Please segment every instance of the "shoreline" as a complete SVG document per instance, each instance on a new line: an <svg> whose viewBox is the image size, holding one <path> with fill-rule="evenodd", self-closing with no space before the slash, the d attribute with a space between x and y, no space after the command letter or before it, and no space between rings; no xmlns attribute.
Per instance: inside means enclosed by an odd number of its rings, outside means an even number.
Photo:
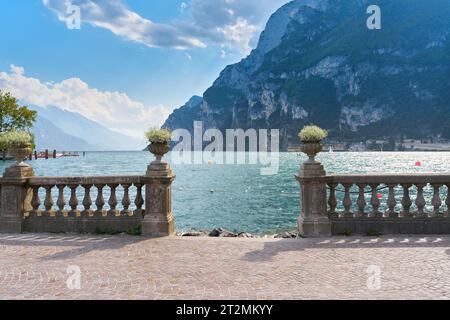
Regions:
<svg viewBox="0 0 450 320"><path fill-rule="evenodd" d="M235 233L220 227L218 227L210 231L206 230L176 231L174 236L181 237L203 237L242 238L298 238L299 236L297 231L292 229L277 232L273 233L259 233L255 234L247 232L241 232Z"/></svg>

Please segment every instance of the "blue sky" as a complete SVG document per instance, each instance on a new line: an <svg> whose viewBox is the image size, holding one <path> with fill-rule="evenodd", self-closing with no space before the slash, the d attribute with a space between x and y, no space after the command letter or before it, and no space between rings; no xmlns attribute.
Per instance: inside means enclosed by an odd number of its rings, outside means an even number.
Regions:
<svg viewBox="0 0 450 320"><path fill-rule="evenodd" d="M201 95L212 83L225 66L236 62L245 57L254 46L270 15L287 0L107 0L34 0L20 1L0 0L0 89L10 91L25 103L41 105L54 105L67 110L76 111L113 129L138 136L145 126L160 125L174 107L182 105L194 94ZM67 8L71 5L79 6L81 14L81 30L69 29L67 25Z"/></svg>

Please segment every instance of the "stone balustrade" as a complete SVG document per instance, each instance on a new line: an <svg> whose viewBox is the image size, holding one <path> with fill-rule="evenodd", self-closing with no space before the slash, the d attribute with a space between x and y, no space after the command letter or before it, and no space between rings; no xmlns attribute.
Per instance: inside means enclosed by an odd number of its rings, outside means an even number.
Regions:
<svg viewBox="0 0 450 320"><path fill-rule="evenodd" d="M31 206L32 210L24 214L28 216L69 217L105 217L109 216L120 217L139 215L143 216L145 212L143 208L144 203L143 192L144 181L140 176L109 176L105 177L34 177L29 179L29 186L32 191ZM118 188L122 188L122 195L118 200ZM131 193L135 194L134 201L131 201ZM106 191L108 191L108 196L105 198ZM80 199L80 193L82 193L82 199ZM95 198L93 196L95 190Z"/></svg>
<svg viewBox="0 0 450 320"><path fill-rule="evenodd" d="M325 180L329 190L328 199L328 214L336 218L354 217L377 218L408 218L412 217L417 218L449 217L450 197L449 191L450 181L450 175L434 174L395 174L391 175L329 175ZM344 194L341 202L342 210L337 210L338 202L337 192ZM414 193L414 201L411 197Z"/></svg>
<svg viewBox="0 0 450 320"><path fill-rule="evenodd" d="M301 212L298 222L300 234L307 237L336 235L343 234L450 234L450 174L341 174L327 175L322 165L317 160L313 159L304 163L300 172L296 177L301 187Z"/></svg>
<svg viewBox="0 0 450 320"><path fill-rule="evenodd" d="M32 194L30 201L26 206L29 210L24 211L24 230L35 232L58 232L58 230L76 230L88 232L93 232L100 230L124 231L139 227L145 214L143 191L145 177L135 176L110 176L106 177L32 177L27 182ZM131 194L134 198L132 203Z"/></svg>
<svg viewBox="0 0 450 320"><path fill-rule="evenodd" d="M155 236L166 236L174 233L174 221L171 204L171 185L175 177L166 161L159 158L150 164L145 175L116 176L52 177L37 177L31 167L23 163L14 165L6 170L0 181L0 232L103 232L107 233L126 232L137 232L141 228L144 235Z"/></svg>

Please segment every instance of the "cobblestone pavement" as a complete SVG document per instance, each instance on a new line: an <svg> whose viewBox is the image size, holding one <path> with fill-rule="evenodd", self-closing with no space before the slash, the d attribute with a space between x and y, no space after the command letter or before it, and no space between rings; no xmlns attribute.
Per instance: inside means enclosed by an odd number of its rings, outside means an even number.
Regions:
<svg viewBox="0 0 450 320"><path fill-rule="evenodd" d="M275 299L438 299L450 297L450 237L429 236L425 237L340 237L325 239L277 239L177 238L173 237L156 239L127 236L97 236L30 234L10 235L0 234L0 299ZM76 274L79 269L81 289L78 289Z"/></svg>

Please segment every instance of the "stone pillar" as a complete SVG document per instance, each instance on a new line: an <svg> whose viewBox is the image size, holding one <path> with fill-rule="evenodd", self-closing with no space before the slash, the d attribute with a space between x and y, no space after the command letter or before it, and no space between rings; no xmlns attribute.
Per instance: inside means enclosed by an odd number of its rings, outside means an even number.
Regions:
<svg viewBox="0 0 450 320"><path fill-rule="evenodd" d="M27 186L27 182L28 178L33 177L34 173L32 167L23 163L20 163L6 169L1 182L0 220L0 232L5 233L18 233L22 232L22 225L24 216L24 212L28 212L32 210L31 203L32 193L31 189Z"/></svg>
<svg viewBox="0 0 450 320"><path fill-rule="evenodd" d="M311 150L306 150L303 152L308 153L310 159L303 164L299 173L296 178L300 184L301 196L301 212L298 221L299 234L304 237L322 237L331 235L331 224L327 214L326 193L326 173L322 164L314 159L314 157L317 152L305 152Z"/></svg>
<svg viewBox="0 0 450 320"><path fill-rule="evenodd" d="M171 198L172 188L172 182L174 181L175 177L168 163L157 156L157 160L153 161L148 167L145 178L143 176L143 184L144 182L146 187L145 194L145 214L142 225L142 234L147 236L158 237L173 235L175 231L174 228L174 218L172 212Z"/></svg>

